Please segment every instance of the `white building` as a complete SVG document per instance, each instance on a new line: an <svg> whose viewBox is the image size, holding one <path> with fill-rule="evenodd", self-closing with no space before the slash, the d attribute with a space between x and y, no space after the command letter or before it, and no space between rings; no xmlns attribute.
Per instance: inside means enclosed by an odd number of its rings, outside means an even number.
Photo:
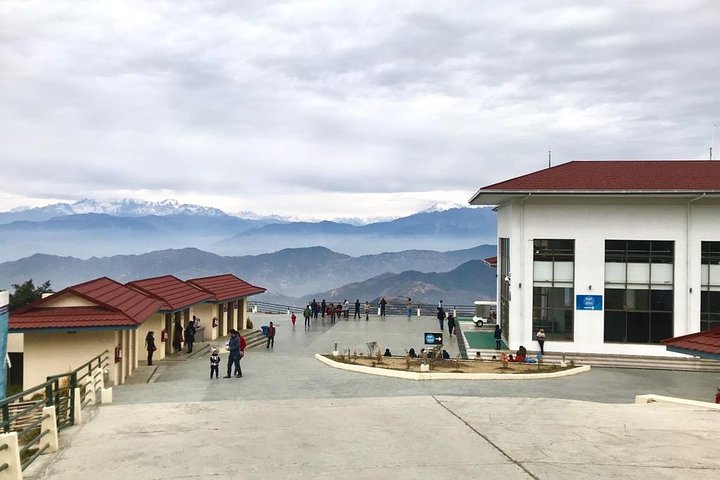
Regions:
<svg viewBox="0 0 720 480"><path fill-rule="evenodd" d="M661 340L720 326L720 161L596 161L592 162L571 162L481 188L469 202L474 205L494 205L498 214L498 313L503 335L512 350L523 345L536 350L535 334L542 327L546 334L545 351L617 354L670 355Z"/></svg>

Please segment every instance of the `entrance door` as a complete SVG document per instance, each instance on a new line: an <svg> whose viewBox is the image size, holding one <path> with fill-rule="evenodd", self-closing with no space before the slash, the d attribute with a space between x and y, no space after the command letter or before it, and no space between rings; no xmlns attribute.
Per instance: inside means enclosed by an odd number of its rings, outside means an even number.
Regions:
<svg viewBox="0 0 720 480"><path fill-rule="evenodd" d="M232 306L232 302L227 302L229 303L226 303L224 308L228 309L227 310L228 320L228 325L232 326L232 328L238 329L235 325L234 318L234 312Z"/></svg>
<svg viewBox="0 0 720 480"><path fill-rule="evenodd" d="M166 333L167 338L165 342L164 341L164 346L165 354L168 355L172 353L172 340L173 336L172 321L172 315L168 313L165 316L165 325L164 329Z"/></svg>

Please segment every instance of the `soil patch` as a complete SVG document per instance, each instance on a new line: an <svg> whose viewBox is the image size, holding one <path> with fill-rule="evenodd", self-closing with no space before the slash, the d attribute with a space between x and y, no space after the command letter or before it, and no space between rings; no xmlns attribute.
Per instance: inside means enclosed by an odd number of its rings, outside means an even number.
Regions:
<svg viewBox="0 0 720 480"><path fill-rule="evenodd" d="M429 359L425 361L431 365L431 372L468 373L501 373L512 374L535 373L547 373L565 370L572 367L561 367L555 364L532 364L509 362L507 368L504 368L502 362L498 361L464 360L438 360ZM424 363L422 359L410 359L408 364L406 357L382 357L382 362L378 363L377 359L362 356L354 357L325 355L330 359L339 362L378 368L416 372L420 372L420 365Z"/></svg>

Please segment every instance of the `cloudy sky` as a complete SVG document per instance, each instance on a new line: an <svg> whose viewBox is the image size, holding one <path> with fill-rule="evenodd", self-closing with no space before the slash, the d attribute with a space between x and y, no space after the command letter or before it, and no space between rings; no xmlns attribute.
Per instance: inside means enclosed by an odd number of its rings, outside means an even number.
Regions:
<svg viewBox="0 0 720 480"><path fill-rule="evenodd" d="M114 1L102 2L1 0L0 5L0 210L85 198L162 200L167 198L237 211L334 218L403 215L446 201L465 203L480 186L546 167L549 147L555 164L577 159L707 159L714 132L717 157L720 153L720 69L720 2L683 0L619 1L287 1Z"/></svg>

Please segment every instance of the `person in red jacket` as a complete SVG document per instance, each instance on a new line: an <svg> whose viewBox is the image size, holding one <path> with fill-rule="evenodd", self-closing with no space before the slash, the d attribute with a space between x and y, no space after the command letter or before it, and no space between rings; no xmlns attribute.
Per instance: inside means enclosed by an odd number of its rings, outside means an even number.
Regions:
<svg viewBox="0 0 720 480"><path fill-rule="evenodd" d="M266 348L270 349L271 345L274 349L274 341L275 331L276 333L275 327L272 321L269 324L267 335L267 341Z"/></svg>

